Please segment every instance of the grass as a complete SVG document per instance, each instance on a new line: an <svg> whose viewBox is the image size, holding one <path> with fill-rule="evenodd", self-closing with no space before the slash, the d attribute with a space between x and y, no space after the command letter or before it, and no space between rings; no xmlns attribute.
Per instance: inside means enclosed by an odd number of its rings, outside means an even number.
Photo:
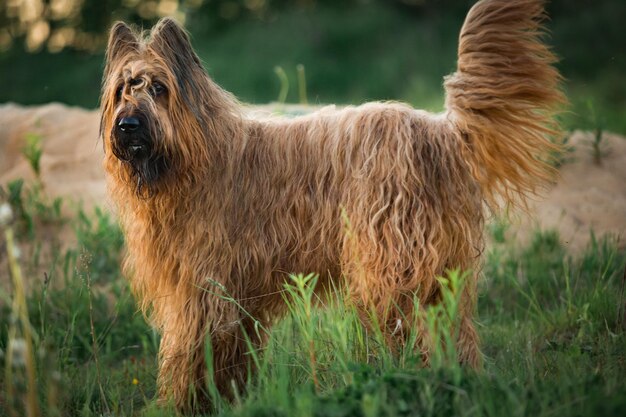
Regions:
<svg viewBox="0 0 626 417"><path fill-rule="evenodd" d="M347 306L339 289L324 302L325 309L314 308L319 302L314 297L315 275L286 277L285 288L290 314L273 329L265 351L250 351L258 370L233 405L218 401L220 416L499 416L505 414L513 416L617 416L626 413L626 353L624 273L626 256L612 239L593 239L583 255L570 257L555 231L537 231L530 243L522 248L507 238L507 223L499 220L489 228L492 243L487 252L479 300L479 330L486 359L483 372L475 372L456 366L446 340L454 327L456 298L461 272L452 270L443 282L447 303L427 313L431 329L439 329L439 342L432 368L419 368L420 357L408 349L392 356L382 341L382 336L362 328L353 309ZM12 223L17 246L52 245L47 257L36 260L47 270L42 281L30 276L25 279L30 289L23 297L14 291L0 293L0 346L2 357L0 415L25 416L26 405L35 402L44 416L171 416L173 411L156 407L154 401L158 337L139 314L118 267L123 246L122 233L113 219L100 210L88 214L79 209L75 217L55 220L57 226L73 227L77 243L67 249L41 240L40 228L49 227L34 206L50 207L50 201L25 198L31 190L23 188L21 196L10 199L13 213L28 213L34 232L20 226L21 216ZM33 269L34 256L18 258L24 276ZM31 339L32 355L24 349L26 339ZM3 252L12 248L2 243Z"/></svg>

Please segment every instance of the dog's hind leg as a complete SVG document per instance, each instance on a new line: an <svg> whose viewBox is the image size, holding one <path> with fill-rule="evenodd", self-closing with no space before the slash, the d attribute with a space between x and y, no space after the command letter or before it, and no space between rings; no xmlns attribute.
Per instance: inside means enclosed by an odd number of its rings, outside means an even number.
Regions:
<svg viewBox="0 0 626 417"><path fill-rule="evenodd" d="M381 333L393 353L397 354L408 349L421 356L423 365L430 366L433 350L443 348L448 338L443 336L433 340L427 314L428 307L442 302L441 285L435 278L438 274L434 272L416 272L427 270L432 271L436 268L412 269L399 261L390 262L394 255L385 253L386 249L396 252L397 259L416 259L410 254L397 254L402 249L397 245L381 245L382 238L375 244L369 244L366 236L357 236L353 233L350 237L353 246L345 245L351 249L344 253L345 260L344 271L351 300L357 306L363 323L370 328ZM482 361L479 346L479 338L474 326L476 287L476 274L469 273L463 276L457 305L451 311L456 311L449 328L456 351L458 362L473 368L479 368ZM421 265L430 265L433 261L426 254L421 261Z"/></svg>
<svg viewBox="0 0 626 417"><path fill-rule="evenodd" d="M386 246L369 244L367 236L358 236L351 232L344 247L342 272L345 277L350 300L357 309L361 320L365 326L375 332L380 332L391 351L397 354L405 347L411 332L417 331L419 340L415 341L416 345L421 346L424 326L417 319L419 313L415 310L425 301L424 296L427 291L419 291L416 287L413 292L402 283L404 277L401 269L389 262L390 257L385 253ZM389 246L390 250L397 250L397 247ZM416 294L420 296L419 300L413 299Z"/></svg>
<svg viewBox="0 0 626 417"><path fill-rule="evenodd" d="M477 277L476 273L468 274L464 283L458 311L459 317L459 329L456 346L456 350L459 362L472 368L477 369L482 366L482 354L479 347L479 337L476 331L474 321L476 305L476 285Z"/></svg>

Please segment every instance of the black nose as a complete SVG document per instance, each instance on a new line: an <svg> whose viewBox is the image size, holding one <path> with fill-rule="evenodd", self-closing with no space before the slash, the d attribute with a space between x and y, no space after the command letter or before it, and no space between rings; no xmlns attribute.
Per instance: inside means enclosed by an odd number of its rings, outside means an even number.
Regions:
<svg viewBox="0 0 626 417"><path fill-rule="evenodd" d="M139 128L140 124L139 120L137 118L133 117L124 117L119 121L118 126L121 131L126 132L131 132L135 131Z"/></svg>

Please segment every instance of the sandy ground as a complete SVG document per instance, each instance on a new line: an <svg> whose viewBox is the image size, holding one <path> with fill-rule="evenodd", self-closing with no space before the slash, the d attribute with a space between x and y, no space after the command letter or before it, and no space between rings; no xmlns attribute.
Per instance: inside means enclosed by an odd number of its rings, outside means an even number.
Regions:
<svg viewBox="0 0 626 417"><path fill-rule="evenodd" d="M57 196L68 197L77 202L83 202L89 205L97 204L104 205L106 201L104 177L102 165L103 155L102 143L99 139L99 114L95 112L54 103L42 106L26 107L13 104L0 105L0 185L4 185L11 180L18 178L33 180L35 176L29 164L22 154L28 133L40 136L43 152L40 163L41 169L41 178L45 189L53 197Z"/></svg>
<svg viewBox="0 0 626 417"><path fill-rule="evenodd" d="M34 179L32 170L22 155L26 134L38 134L42 139L43 155L41 159L41 177L47 192L52 196L61 196L89 207L97 204L111 211L111 206L107 200L102 165L103 154L102 144L98 138L99 116L97 112L52 103L44 106L26 107L13 104L0 104L0 185L4 186L9 181L17 178ZM625 247L626 227L626 138L605 132L603 149L605 153L600 166L594 163L591 144L592 134L584 132L574 132L570 138L569 143L572 149L561 169L559 182L549 189L543 196L532 203L531 216L517 216L512 229L515 236L522 241L527 238L532 227L556 228L560 231L563 242L573 253L579 252L587 244L592 228L597 235L612 234L621 236L621 246Z"/></svg>
<svg viewBox="0 0 626 417"><path fill-rule="evenodd" d="M578 253L585 248L593 231L597 237L610 234L618 238L619 248L626 248L626 138L615 134L603 133L600 164L594 161L593 140L593 133L576 131L570 136L568 144L570 149L561 168L559 181L531 204L531 216L520 217L521 221L514 228L521 240L526 240L530 232L538 226L542 228L554 228L559 230L562 242L572 253Z"/></svg>

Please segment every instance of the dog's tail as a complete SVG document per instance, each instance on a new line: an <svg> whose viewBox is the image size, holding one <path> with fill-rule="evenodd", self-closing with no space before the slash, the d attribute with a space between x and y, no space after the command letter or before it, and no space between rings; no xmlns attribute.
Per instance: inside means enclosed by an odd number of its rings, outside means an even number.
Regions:
<svg viewBox="0 0 626 417"><path fill-rule="evenodd" d="M459 43L457 72L445 78L445 86L447 94L446 105L449 115L468 143L468 158L488 203L497 205L504 198L505 203L519 202L517 197L535 193L538 187L553 177L554 169L550 167L549 158L560 150L554 140L559 132L554 115L566 100L559 88L561 77L553 66L557 59L541 40L544 33L542 23L545 18L543 0L481 0L471 9L462 28Z"/></svg>

